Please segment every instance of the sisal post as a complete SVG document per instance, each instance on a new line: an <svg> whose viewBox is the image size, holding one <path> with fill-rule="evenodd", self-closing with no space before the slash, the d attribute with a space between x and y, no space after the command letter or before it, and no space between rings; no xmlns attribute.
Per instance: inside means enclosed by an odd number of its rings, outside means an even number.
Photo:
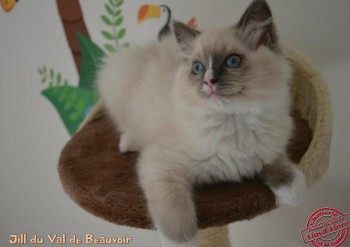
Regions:
<svg viewBox="0 0 350 247"><path fill-rule="evenodd" d="M228 247L230 246L228 230L228 226L226 224L225 226L208 228L201 230L199 230L199 247Z"/></svg>

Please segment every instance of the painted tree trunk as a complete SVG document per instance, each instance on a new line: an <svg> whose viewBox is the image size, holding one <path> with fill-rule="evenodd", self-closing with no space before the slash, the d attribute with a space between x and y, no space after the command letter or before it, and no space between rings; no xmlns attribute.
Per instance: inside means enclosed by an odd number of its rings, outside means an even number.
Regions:
<svg viewBox="0 0 350 247"><path fill-rule="evenodd" d="M70 49L71 50L78 73L80 72L81 60L81 52L78 38L77 34L78 32L85 36L85 37L90 38L87 28L85 24L84 20L79 1L77 0L56 0L59 13Z"/></svg>

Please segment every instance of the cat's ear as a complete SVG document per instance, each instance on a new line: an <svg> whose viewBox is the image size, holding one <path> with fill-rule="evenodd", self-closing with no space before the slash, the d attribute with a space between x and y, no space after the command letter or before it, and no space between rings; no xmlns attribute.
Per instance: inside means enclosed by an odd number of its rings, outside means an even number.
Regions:
<svg viewBox="0 0 350 247"><path fill-rule="evenodd" d="M196 30L181 22L175 21L173 21L173 27L175 36L178 43L183 51L188 54L192 51L193 46L193 42L196 37L200 34L200 32Z"/></svg>
<svg viewBox="0 0 350 247"><path fill-rule="evenodd" d="M239 21L236 27L240 32L241 36L251 49L255 50L262 45L266 46L271 49L275 49L277 46L277 36L274 24L272 18L272 14L270 9L268 5L265 0L254 0L247 9Z"/></svg>

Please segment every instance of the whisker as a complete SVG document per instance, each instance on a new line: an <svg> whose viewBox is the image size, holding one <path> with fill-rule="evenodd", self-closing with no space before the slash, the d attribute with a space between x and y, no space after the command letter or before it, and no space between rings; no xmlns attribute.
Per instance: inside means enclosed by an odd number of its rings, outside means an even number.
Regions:
<svg viewBox="0 0 350 247"><path fill-rule="evenodd" d="M194 94L196 92L188 92L186 93L182 93L182 95Z"/></svg>
<svg viewBox="0 0 350 247"><path fill-rule="evenodd" d="M278 71L268 71L268 72L257 74L250 74L238 77L224 78L223 77L221 81L225 82L226 81L240 80L245 79L254 79L259 77L273 74ZM242 82L236 82L239 83L244 83Z"/></svg>
<svg viewBox="0 0 350 247"><path fill-rule="evenodd" d="M196 93L196 90L191 90L193 91L189 91L181 93L180 95L187 95ZM168 97L172 96L170 95L172 94L168 94Z"/></svg>

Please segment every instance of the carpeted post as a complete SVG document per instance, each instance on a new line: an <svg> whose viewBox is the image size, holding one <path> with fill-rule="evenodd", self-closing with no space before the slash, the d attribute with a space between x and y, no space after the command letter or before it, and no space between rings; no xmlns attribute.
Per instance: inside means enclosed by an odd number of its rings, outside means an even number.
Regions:
<svg viewBox="0 0 350 247"><path fill-rule="evenodd" d="M229 247L230 245L228 233L228 227L226 224L225 226L217 227L212 227L201 230L199 230L199 247Z"/></svg>

